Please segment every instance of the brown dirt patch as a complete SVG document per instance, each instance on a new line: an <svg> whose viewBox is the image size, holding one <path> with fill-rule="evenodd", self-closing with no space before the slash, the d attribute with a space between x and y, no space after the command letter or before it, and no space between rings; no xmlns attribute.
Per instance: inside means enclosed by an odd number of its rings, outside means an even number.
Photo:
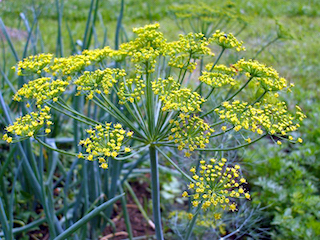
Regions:
<svg viewBox="0 0 320 240"><path fill-rule="evenodd" d="M135 237L142 236L146 236L146 240L151 238L147 236L151 236L155 234L154 229L150 226L141 213L130 195L131 194L127 194L127 207L132 229L133 235ZM128 236L120 202L119 202L116 209L113 213L112 220L116 227L115 233L111 227L107 227L103 233L104 237L100 240L118 240L127 239ZM141 183L135 182L130 184L136 195L141 205L144 206L148 203L147 202L151 197L151 195L147 188L149 187L147 183ZM152 216L152 214L148 212L148 216Z"/></svg>

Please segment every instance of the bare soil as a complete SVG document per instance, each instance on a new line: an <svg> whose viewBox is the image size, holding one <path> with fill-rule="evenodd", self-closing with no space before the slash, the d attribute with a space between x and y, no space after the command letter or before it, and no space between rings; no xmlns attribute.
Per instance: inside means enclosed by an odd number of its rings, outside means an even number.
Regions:
<svg viewBox="0 0 320 240"><path fill-rule="evenodd" d="M147 236L153 236L155 233L154 229L150 226L141 213L130 195L131 194L127 194L127 207L132 229L133 235L134 237L143 236L147 237L141 239L151 239ZM122 214L122 210L120 202L119 202L116 209L113 213L112 221L113 221L116 227L115 233L111 227L107 227L104 232L104 237L101 238L101 240L118 240L127 239L128 237L127 231L124 219ZM142 184L135 182L131 185L141 205L143 206L147 205L147 201L151 198L151 194L148 190L148 184L144 182Z"/></svg>

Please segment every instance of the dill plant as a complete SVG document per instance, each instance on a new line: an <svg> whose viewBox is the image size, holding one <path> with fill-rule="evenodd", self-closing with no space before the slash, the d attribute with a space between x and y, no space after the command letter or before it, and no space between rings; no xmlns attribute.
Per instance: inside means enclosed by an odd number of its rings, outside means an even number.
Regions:
<svg viewBox="0 0 320 240"><path fill-rule="evenodd" d="M7 133L2 138L11 143L29 138L33 138L43 145L55 151L91 161L98 161L101 168L108 169L109 163L114 164L119 161L129 161L141 152L149 152L153 211L157 239L163 239L161 223L158 160L159 153L167 160L190 182L188 186L189 190L182 193L182 197L188 197L196 209L195 214L189 215L191 220L184 239L190 238L193 226L200 211L215 211L219 208L233 211L237 209L235 198L250 199L250 192L245 188L246 181L241 174L240 166L229 164L226 158L211 158L210 153L240 149L268 136L275 138L278 144L283 140L294 142L303 142L300 138L294 139L290 132L296 131L305 116L297 105L295 111L289 111L285 102L279 100L279 93L290 90L292 86L272 68L253 60L242 59L228 66L217 63L225 51L241 51L245 50L242 42L237 40L232 34L226 34L218 30L208 37L201 33L191 33L179 36L178 41L168 42L159 30L159 24L151 24L144 27L132 29L136 36L131 42L121 44L118 50L107 47L102 49L84 50L81 54L56 59L52 54L42 54L29 57L19 62L14 68L19 75L29 76L31 80L18 90L13 99L20 102L24 101L30 112L6 128ZM80 151L75 153L52 148L42 140L42 136L49 133L52 125L50 112L59 112L82 124L87 128L86 137L79 142ZM98 121L71 107L66 97L67 91L75 96L85 96L86 104L93 104L109 117L110 122ZM202 152L198 166L190 169L192 176L182 170L167 153L167 148L176 149L181 152L181 158L197 156ZM242 138L232 145L223 147L215 140L226 134L240 134ZM193 84L188 84L187 76L197 71L199 58L207 63L205 67ZM216 45L221 49L218 58L212 50L211 45ZM219 91L224 97L215 98Z"/></svg>
<svg viewBox="0 0 320 240"><path fill-rule="evenodd" d="M186 33L192 32L203 33L206 37L210 37L216 29L227 30L230 32L236 32L236 36L245 29L248 23L247 19L241 14L239 10L234 3L230 2L226 3L220 7L209 5L201 1L196 3L182 4L170 6L169 11L179 29Z"/></svg>

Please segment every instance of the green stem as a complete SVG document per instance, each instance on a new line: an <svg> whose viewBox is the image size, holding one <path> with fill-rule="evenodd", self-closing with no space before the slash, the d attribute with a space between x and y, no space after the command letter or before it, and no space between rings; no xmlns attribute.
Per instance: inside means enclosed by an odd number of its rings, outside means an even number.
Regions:
<svg viewBox="0 0 320 240"><path fill-rule="evenodd" d="M204 149L198 148L194 150L198 151L230 151L239 149L250 145L258 141L268 135L269 134L265 134L261 136L253 141L252 142L241 145L234 147L221 149L217 148L208 148Z"/></svg>
<svg viewBox="0 0 320 240"><path fill-rule="evenodd" d="M219 55L216 60L213 64L209 72L211 72L219 61L223 54L226 48L222 48L222 49ZM201 82L194 91L199 91L197 90L201 89L201 87L203 83L204 82ZM211 92L206 98L207 99L209 97L213 90L213 88Z"/></svg>
<svg viewBox="0 0 320 240"><path fill-rule="evenodd" d="M97 215L107 207L112 204L116 201L120 199L125 195L123 194L113 198L106 202L101 205L79 220L70 227L67 229L65 231L55 238L55 240L61 240L66 239L76 231Z"/></svg>
<svg viewBox="0 0 320 240"><path fill-rule="evenodd" d="M244 85L239 89L231 96L224 100L224 101L228 101L235 97L238 94L248 85L253 78L254 77L250 77ZM221 105L220 103L220 105L211 109L211 110L204 114L200 116L202 118L213 112L215 109L220 107Z"/></svg>
<svg viewBox="0 0 320 240"><path fill-rule="evenodd" d="M156 148L153 145L149 147L150 160L151 174L151 182L152 198L153 212L155 227L157 240L163 240L163 236L162 229L161 221L160 200L160 189L159 182L158 161L158 156Z"/></svg>
<svg viewBox="0 0 320 240"><path fill-rule="evenodd" d="M185 237L185 240L189 240L190 237L193 229L196 222L197 217L201 209L202 203L197 207L197 208L196 212L192 219L192 220L189 225L188 228L188 230Z"/></svg>
<svg viewBox="0 0 320 240"><path fill-rule="evenodd" d="M206 97L205 96L205 100L206 100L210 97L213 92L215 88L213 86L210 91Z"/></svg>
<svg viewBox="0 0 320 240"><path fill-rule="evenodd" d="M257 98L259 99L257 99L251 104L252 106L256 103L260 101L268 91L266 90Z"/></svg>
<svg viewBox="0 0 320 240"><path fill-rule="evenodd" d="M92 100L99 106L104 110L106 111L117 120L129 127L130 129L134 131L135 134L143 138L143 135L123 113L107 98L102 94L101 95L104 100L108 105L110 108L110 109L106 107L104 103L99 98L95 96Z"/></svg>
<svg viewBox="0 0 320 240"><path fill-rule="evenodd" d="M190 181L193 182L197 182L193 179L182 170L180 169L178 165L163 152L160 148L156 147L156 148L174 167L175 168L186 178Z"/></svg>
<svg viewBox="0 0 320 240"><path fill-rule="evenodd" d="M115 160L119 160L117 161L125 160L131 158L132 158L139 153L143 151L150 146L148 145L141 147L139 150L127 156L123 157L117 157L113 159Z"/></svg>
<svg viewBox="0 0 320 240"><path fill-rule="evenodd" d="M108 198L112 198L116 195L118 188L118 180L119 180L123 164L119 161L117 161L113 159L111 160L110 161L110 166L112 166L111 179L110 184L111 182L110 187L108 195ZM113 207L111 204L106 210L106 215L109 219L110 218L112 213Z"/></svg>
<svg viewBox="0 0 320 240"><path fill-rule="evenodd" d="M224 52L226 48L223 47L218 57L212 66L210 70L210 73L212 71L220 59Z"/></svg>
<svg viewBox="0 0 320 240"><path fill-rule="evenodd" d="M129 239L131 240L133 239L133 235L132 230L130 219L127 207L127 202L125 197L124 195L121 199L121 203L124 217L125 222L128 235L129 235ZM120 187L120 192L123 193L123 190L120 184L119 189Z"/></svg>
<svg viewBox="0 0 320 240"><path fill-rule="evenodd" d="M153 140L154 133L155 127L154 107L155 106L154 101L154 95L152 90L152 86L151 79L149 75L149 65L147 62L146 67L146 105L147 111L149 132L151 136L151 139L149 140Z"/></svg>
<svg viewBox="0 0 320 240"><path fill-rule="evenodd" d="M147 135L147 133L144 123L143 119L141 117L138 112L134 113L128 104L129 103L125 103L124 105L129 113L134 119L138 124L144 134ZM131 104L134 105L134 104L135 103Z"/></svg>
<svg viewBox="0 0 320 240"><path fill-rule="evenodd" d="M269 46L273 43L277 41L279 38L280 37L276 37L276 38L269 42L260 49L252 59L256 59L259 54L263 51Z"/></svg>
<svg viewBox="0 0 320 240"><path fill-rule="evenodd" d="M115 49L118 50L119 48L119 37L120 29L122 22L123 15L124 9L124 0L121 0L121 6L119 15L117 21L116 31L115 36Z"/></svg>
<svg viewBox="0 0 320 240"><path fill-rule="evenodd" d="M51 104L47 103L47 105L59 112L74 119L75 120L83 123L90 126L94 126L97 125L90 122L88 122L80 118L66 112L55 106Z"/></svg>
<svg viewBox="0 0 320 240"><path fill-rule="evenodd" d="M28 232L28 231L33 229L46 222L46 218L44 217L33 221L28 224L24 225L25 224L19 224L23 226L20 227L17 227L12 229L12 232L15 236L15 234L19 234L24 232ZM57 215L63 213L63 208L61 208L54 213ZM0 237L2 237L4 236L4 232L0 232ZM75 204L73 203L69 205L71 207Z"/></svg>
<svg viewBox="0 0 320 240"><path fill-rule="evenodd" d="M144 209L143 208L133 189L132 189L130 185L126 180L124 183L125 188L128 190L139 210L145 219L152 228L155 229L154 223L152 221L148 216L148 215Z"/></svg>
<svg viewBox="0 0 320 240"><path fill-rule="evenodd" d="M34 139L38 141L40 144L53 151L59 152L59 153L75 157L79 156L78 155L78 154L65 151L60 149L54 148L48 144L44 142L37 137L34 137Z"/></svg>
<svg viewBox="0 0 320 240"><path fill-rule="evenodd" d="M84 115L77 111L73 109L64 102L63 103L63 104L58 101L59 102L56 102L59 106L76 115L84 119L89 122L91 122L97 125L101 124L100 122L96 121L93 119Z"/></svg>
<svg viewBox="0 0 320 240"><path fill-rule="evenodd" d="M1 197L0 200L0 220L2 227L4 233L5 239L13 239L12 234L12 230L10 233L9 230L9 225L8 221L4 208Z"/></svg>

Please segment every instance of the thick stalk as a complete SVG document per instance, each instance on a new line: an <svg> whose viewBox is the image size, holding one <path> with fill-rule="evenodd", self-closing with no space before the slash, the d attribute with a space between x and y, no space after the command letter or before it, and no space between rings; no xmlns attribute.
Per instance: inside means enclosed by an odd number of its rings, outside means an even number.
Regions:
<svg viewBox="0 0 320 240"><path fill-rule="evenodd" d="M158 155L155 146L151 145L149 148L150 159L151 175L151 185L152 195L153 213L157 240L163 240L163 236L162 229L161 221L160 202L160 191L159 182L158 161Z"/></svg>

